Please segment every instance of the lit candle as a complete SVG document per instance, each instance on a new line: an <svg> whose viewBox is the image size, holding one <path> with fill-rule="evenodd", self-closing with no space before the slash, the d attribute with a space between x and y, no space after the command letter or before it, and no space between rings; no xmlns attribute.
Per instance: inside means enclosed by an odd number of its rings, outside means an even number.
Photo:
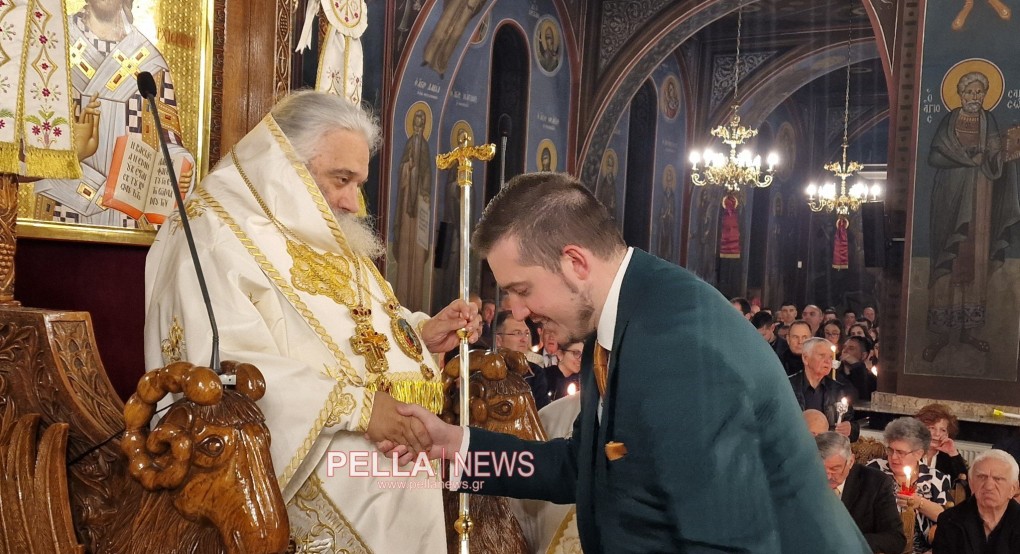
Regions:
<svg viewBox="0 0 1020 554"><path fill-rule="evenodd" d="M872 367L871 371L873 374L873 375L877 377L878 375L878 366L876 365Z"/></svg>
<svg viewBox="0 0 1020 554"><path fill-rule="evenodd" d="M836 354L837 350L836 345L831 345L830 347L832 351L833 358L833 362L831 372L831 378L836 381L837 375L837 369L839 365Z"/></svg>
<svg viewBox="0 0 1020 554"><path fill-rule="evenodd" d="M567 391L568 395L575 395L577 392L577 388L576 384L573 383L569 383Z"/></svg>
<svg viewBox="0 0 1020 554"><path fill-rule="evenodd" d="M906 466L903 468L905 479L905 481L902 487L901 486L900 494L907 495L913 495L914 489L911 483L911 467Z"/></svg>
<svg viewBox="0 0 1020 554"><path fill-rule="evenodd" d="M840 401L837 406L837 418L836 425L838 425L842 422L842 418L844 414L848 411L848 405L846 397L842 397Z"/></svg>

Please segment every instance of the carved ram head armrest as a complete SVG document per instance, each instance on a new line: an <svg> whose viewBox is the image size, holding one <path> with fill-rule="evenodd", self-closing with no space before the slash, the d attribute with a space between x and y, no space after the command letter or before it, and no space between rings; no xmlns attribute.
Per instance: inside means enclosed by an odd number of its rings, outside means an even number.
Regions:
<svg viewBox="0 0 1020 554"><path fill-rule="evenodd" d="M268 554L287 551L289 531L285 505L275 475L270 454L270 436L262 413L256 403L265 393L265 381L260 371L251 364L224 361L223 372L236 376L236 386L222 386L220 377L210 369L179 362L145 374L125 407L125 431L121 447L128 460L128 471L146 490L167 496L183 518L190 522L210 524L216 528L227 552ZM170 393L182 395L150 431L149 424L156 412L156 404Z"/></svg>

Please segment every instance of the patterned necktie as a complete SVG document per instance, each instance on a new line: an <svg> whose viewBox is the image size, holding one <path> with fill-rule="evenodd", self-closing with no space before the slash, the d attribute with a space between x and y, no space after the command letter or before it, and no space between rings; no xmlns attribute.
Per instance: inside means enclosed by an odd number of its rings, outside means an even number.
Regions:
<svg viewBox="0 0 1020 554"><path fill-rule="evenodd" d="M608 373L609 351L596 342L593 360L593 365L596 383L600 397L605 395Z"/></svg>

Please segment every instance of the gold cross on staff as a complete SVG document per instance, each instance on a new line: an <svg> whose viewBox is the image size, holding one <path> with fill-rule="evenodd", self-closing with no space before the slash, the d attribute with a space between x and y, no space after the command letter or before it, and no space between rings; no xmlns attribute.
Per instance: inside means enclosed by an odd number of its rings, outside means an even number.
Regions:
<svg viewBox="0 0 1020 554"><path fill-rule="evenodd" d="M495 156L495 145L491 143L474 147L467 137L462 137L457 148L448 153L437 155L436 162L439 169L450 169L456 161L458 169L457 182L459 186L466 187L472 185L472 160L489 161Z"/></svg>

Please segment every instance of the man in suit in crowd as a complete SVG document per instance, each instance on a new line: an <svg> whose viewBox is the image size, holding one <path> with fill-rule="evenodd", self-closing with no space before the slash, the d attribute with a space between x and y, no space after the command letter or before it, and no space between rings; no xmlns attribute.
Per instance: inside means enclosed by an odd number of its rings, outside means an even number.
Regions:
<svg viewBox="0 0 1020 554"><path fill-rule="evenodd" d="M894 495L894 483L882 471L855 463L849 440L836 432L824 432L815 437L816 442L830 486L841 500L874 552L897 554L903 552L906 545L906 538Z"/></svg>
<svg viewBox="0 0 1020 554"><path fill-rule="evenodd" d="M814 335L808 323L802 320L795 320L789 327L789 331L787 337L787 348L779 358L788 376L794 375L804 370L803 347L804 343Z"/></svg>
<svg viewBox="0 0 1020 554"><path fill-rule="evenodd" d="M1020 551L1020 505L1013 499L1019 488L1020 467L1010 454L996 449L991 449L977 455L968 474L973 495L958 506L947 509L939 516L933 546L933 554L1014 554Z"/></svg>
<svg viewBox="0 0 1020 554"><path fill-rule="evenodd" d="M774 324L773 316L768 312L764 311L760 311L752 316L750 321L762 337L768 342L770 346L781 360L789 348L786 340L776 335L773 330Z"/></svg>
<svg viewBox="0 0 1020 554"><path fill-rule="evenodd" d="M503 348L528 355L536 355L531 349L533 335L525 319L516 319L510 311L503 311L496 315L495 324L496 335L495 344L498 349ZM536 409L540 409L549 403L548 387L546 373L542 367L536 363L529 357L528 362L529 370L528 374L522 376L531 388L536 405Z"/></svg>
<svg viewBox="0 0 1020 554"><path fill-rule="evenodd" d="M832 346L826 339L815 337L804 342L803 349L804 370L790 377L789 381L799 404L802 410L811 409L820 411L827 417L831 429L848 438L855 443L860 435L859 423L853 421L855 416L853 404L857 397L856 390L850 385L831 378L833 357ZM846 410L841 416L839 413L841 403Z"/></svg>
<svg viewBox="0 0 1020 554"><path fill-rule="evenodd" d="M452 426L412 406L401 412L422 418L433 442L430 452L450 458L462 449L475 458L533 455L533 472L494 472L492 476L463 475L481 486L479 493L550 500L559 503L576 502L579 536L585 553L656 552L856 553L871 552L859 531L829 489L800 412L776 356L719 292L684 269L626 245L609 213L580 182L566 174L539 173L517 176L489 203L473 236L477 250L486 258L515 315L555 323L567 341L587 337L581 383L581 410L570 438L531 443L508 435ZM395 444L379 443L382 451L390 452Z"/></svg>
<svg viewBox="0 0 1020 554"><path fill-rule="evenodd" d="M807 322L810 327L812 335L815 335L824 320L824 315L822 311L817 305L809 304L802 310L801 319Z"/></svg>
<svg viewBox="0 0 1020 554"><path fill-rule="evenodd" d="M778 320L788 327L795 321L797 320L798 310L797 306L794 302L782 302L778 315Z"/></svg>

